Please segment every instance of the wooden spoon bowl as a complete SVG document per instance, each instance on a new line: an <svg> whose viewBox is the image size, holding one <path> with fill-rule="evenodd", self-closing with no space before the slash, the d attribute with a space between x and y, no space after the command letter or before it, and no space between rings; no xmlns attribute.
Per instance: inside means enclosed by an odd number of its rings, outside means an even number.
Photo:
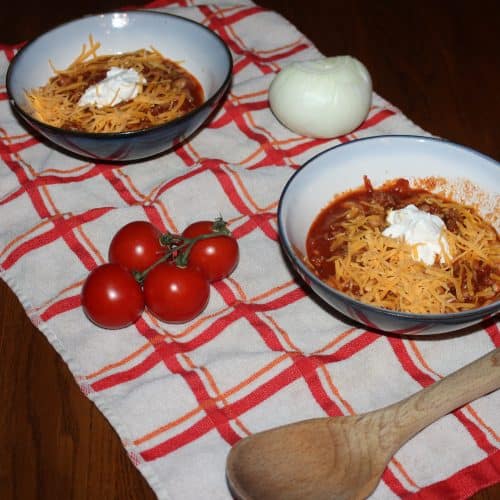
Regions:
<svg viewBox="0 0 500 500"><path fill-rule="evenodd" d="M402 401L381 409L361 415L312 419L261 432L243 439L232 448L227 458L226 475L231 493L238 499L272 500L289 499L362 499L370 495L376 487L388 463L399 448L414 435L436 420L457 408L500 387L500 352L499 348Z"/></svg>

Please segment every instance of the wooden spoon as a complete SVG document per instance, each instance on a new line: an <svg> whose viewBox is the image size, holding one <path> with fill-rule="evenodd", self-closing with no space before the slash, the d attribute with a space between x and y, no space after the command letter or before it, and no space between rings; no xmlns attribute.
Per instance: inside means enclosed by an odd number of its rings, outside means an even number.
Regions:
<svg viewBox="0 0 500 500"><path fill-rule="evenodd" d="M318 500L323 499L362 499L370 495L376 487L385 468L396 451L408 440L431 423L455 409L483 395L500 388L500 347L483 357L400 402L362 415L312 419L291 424L255 434L240 441L231 450L227 460L226 475L231 492L239 499L273 500L284 499Z"/></svg>

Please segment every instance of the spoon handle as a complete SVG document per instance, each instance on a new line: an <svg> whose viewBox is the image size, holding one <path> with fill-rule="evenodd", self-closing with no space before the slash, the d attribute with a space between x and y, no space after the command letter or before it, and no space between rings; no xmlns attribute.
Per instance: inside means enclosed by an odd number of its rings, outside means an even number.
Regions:
<svg viewBox="0 0 500 500"><path fill-rule="evenodd" d="M399 443L403 443L428 425L457 408L486 394L500 388L500 347L480 358L402 401L386 408L387 412L394 423L396 420L398 430L394 436Z"/></svg>

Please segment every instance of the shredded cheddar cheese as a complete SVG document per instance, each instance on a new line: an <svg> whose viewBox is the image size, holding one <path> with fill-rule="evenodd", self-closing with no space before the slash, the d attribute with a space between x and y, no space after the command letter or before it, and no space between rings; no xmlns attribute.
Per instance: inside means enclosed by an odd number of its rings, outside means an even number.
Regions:
<svg viewBox="0 0 500 500"><path fill-rule="evenodd" d="M346 208L340 220L336 220L329 234L325 236L329 244L329 254L321 261L322 269L330 269L327 277L321 276L329 285L363 302L392 310L416 313L450 313L468 310L498 300L500 293L500 241L495 229L484 221L473 209L426 193L419 202L434 206L435 213L453 213L454 221L451 229L444 229L450 250L441 264L437 258L431 266L415 259L415 248L401 240L381 235L386 225L385 218L386 208L374 202L370 208L363 202L344 203ZM306 261L315 271L314 263L317 256L309 255ZM418 198L411 202L418 204Z"/></svg>
<svg viewBox="0 0 500 500"><path fill-rule="evenodd" d="M78 57L65 70L58 70L49 62L55 74L46 85L26 92L34 117L43 122L56 127L89 132L108 133L142 129L168 122L183 115L202 103L203 97L201 87L194 77L176 63L168 60L154 48L127 53L108 56L98 56L97 51L100 46L90 35L88 47L85 43ZM86 89L104 79L108 70L113 67L134 70L145 78L147 82L139 95L130 100L99 108L94 105L79 106L78 102Z"/></svg>

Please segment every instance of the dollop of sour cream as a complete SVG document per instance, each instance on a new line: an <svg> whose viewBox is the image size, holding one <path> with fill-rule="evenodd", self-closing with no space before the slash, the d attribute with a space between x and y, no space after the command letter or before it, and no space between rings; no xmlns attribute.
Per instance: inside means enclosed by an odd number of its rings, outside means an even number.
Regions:
<svg viewBox="0 0 500 500"><path fill-rule="evenodd" d="M291 63L281 70L272 81L269 90L269 101L271 109L279 121L286 127L298 134L310 137L323 138L331 138L346 134L357 128L366 118L372 102L372 80L367 68L358 60L351 56L345 55Z"/></svg>
<svg viewBox="0 0 500 500"><path fill-rule="evenodd" d="M382 235L394 238L401 238L408 244L413 246L415 250L413 258L428 265L434 264L437 256L440 263L445 263L445 257L451 257L448 243L444 231L446 227L442 219L437 216L421 210L411 204L399 210L393 210L388 213L386 220L390 225L382 232Z"/></svg>
<svg viewBox="0 0 500 500"><path fill-rule="evenodd" d="M83 106L90 105L94 105L99 108L106 106L115 106L121 102L130 100L134 98L142 91L142 87L146 82L145 78L133 69L126 69L115 67L111 67L108 71L105 78L94 85L89 86L79 100L78 105Z"/></svg>

